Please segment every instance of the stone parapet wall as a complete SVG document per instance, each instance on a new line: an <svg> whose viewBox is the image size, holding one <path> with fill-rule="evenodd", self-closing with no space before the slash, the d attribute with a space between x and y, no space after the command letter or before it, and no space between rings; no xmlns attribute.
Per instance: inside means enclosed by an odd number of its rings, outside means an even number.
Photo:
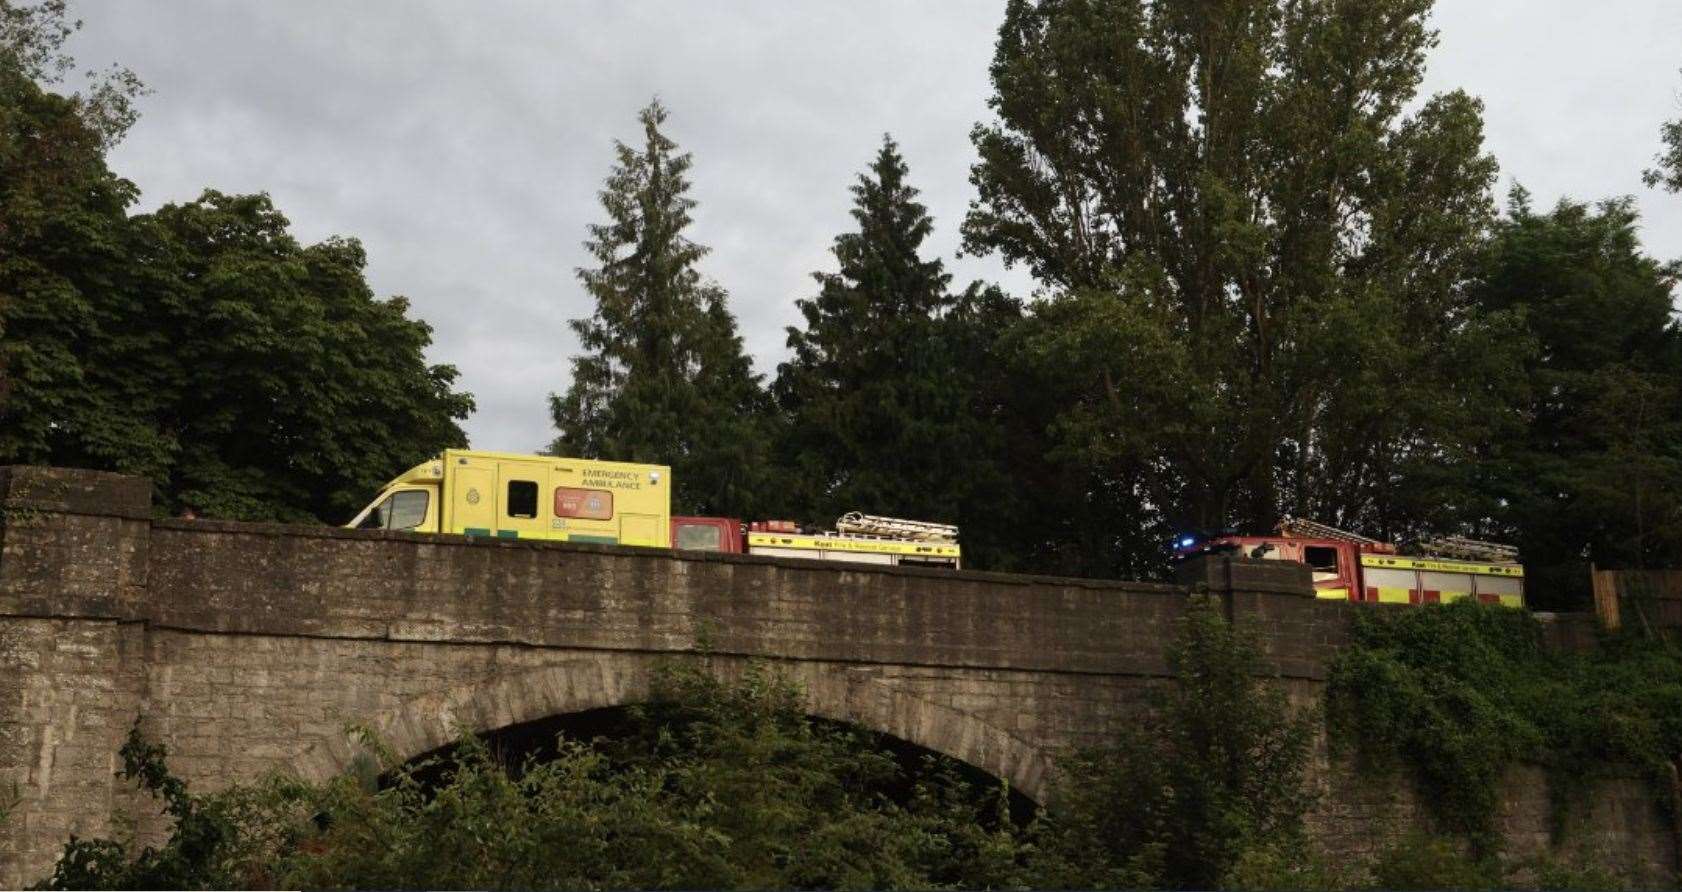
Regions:
<svg viewBox="0 0 1682 892"><path fill-rule="evenodd" d="M1300 702L1319 698L1331 654L1346 644L1357 606L1315 600L1302 566L1231 558L1190 563L1176 586L870 566L563 543L486 540L310 527L151 519L145 482L110 474L0 467L0 797L15 783L22 798L0 826L0 888L33 881L46 871L68 835L106 835L123 819L157 833L156 810L115 777L117 748L133 722L170 748L172 766L197 790L214 789L276 769L318 779L343 768L355 753L346 726L367 724L406 757L446 743L463 729L478 731L645 698L652 667L669 660L701 660L726 673L751 658L772 660L804 684L813 714L857 723L966 760L1039 797L1057 750L1101 742L1139 715L1145 696L1168 677L1164 651L1193 589L1221 596L1231 621L1256 630L1272 664ZM1321 767L1325 794L1314 825L1333 850L1353 853L1418 823L1417 807L1385 808L1409 795ZM1670 828L1660 815L1608 793L1602 837L1660 876L1672 863ZM1547 814L1522 772L1513 783L1511 833L1524 839Z"/></svg>

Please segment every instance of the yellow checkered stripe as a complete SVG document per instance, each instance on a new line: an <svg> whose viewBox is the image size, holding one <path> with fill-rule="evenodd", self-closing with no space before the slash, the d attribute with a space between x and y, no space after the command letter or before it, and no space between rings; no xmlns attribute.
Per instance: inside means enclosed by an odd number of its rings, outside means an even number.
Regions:
<svg viewBox="0 0 1682 892"><path fill-rule="evenodd" d="M857 553L870 553L912 556L960 558L960 547L955 544L928 543L907 541L778 534L774 533L750 532L747 537L750 552L756 546Z"/></svg>

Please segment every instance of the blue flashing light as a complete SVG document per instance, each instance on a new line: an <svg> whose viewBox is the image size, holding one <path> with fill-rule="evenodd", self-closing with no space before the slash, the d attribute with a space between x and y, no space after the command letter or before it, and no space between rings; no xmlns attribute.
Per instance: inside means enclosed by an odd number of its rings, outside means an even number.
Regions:
<svg viewBox="0 0 1682 892"><path fill-rule="evenodd" d="M1195 545L1196 541L1195 537L1189 536L1181 538L1178 545L1182 548L1189 548Z"/></svg>

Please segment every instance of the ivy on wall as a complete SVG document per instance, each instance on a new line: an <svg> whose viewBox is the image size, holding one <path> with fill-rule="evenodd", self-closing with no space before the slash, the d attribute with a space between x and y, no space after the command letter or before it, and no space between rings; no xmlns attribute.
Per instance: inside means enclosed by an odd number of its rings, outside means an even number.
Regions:
<svg viewBox="0 0 1682 892"><path fill-rule="evenodd" d="M1363 613L1357 620L1355 644L1334 660L1328 694L1328 716L1335 745L1352 749L1361 768L1382 772L1407 771L1443 829L1466 836L1479 851L1498 849L1499 781L1515 762L1533 762L1547 769L1558 831L1595 780L1623 767L1646 771L1661 802L1668 806L1673 766L1682 756L1682 650L1660 641L1608 637L1589 653L1559 654L1543 646L1541 625L1527 612L1464 601L1420 610Z"/></svg>

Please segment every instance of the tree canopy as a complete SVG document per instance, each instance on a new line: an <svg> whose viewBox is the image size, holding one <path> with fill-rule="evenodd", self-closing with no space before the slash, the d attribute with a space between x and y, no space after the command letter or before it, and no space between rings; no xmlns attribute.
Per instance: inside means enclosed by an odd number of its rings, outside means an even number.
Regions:
<svg viewBox="0 0 1682 892"><path fill-rule="evenodd" d="M725 288L703 274L708 250L693 234L692 159L671 138L664 106L643 108L638 139L617 143L577 280L591 300L566 390L548 396L556 454L672 464L676 511L825 523L847 509L958 522L970 567L1147 578L1166 571L1169 540L1185 530L1266 529L1284 515L1308 516L1391 541L1449 532L1518 540L1531 566L1581 560L1622 567L1682 560L1682 481L1672 302L1678 269L1643 254L1633 204L1569 200L1542 214L1521 199L1497 214L1479 101L1459 91L1422 96L1433 0L1231 0L1009 0L990 65L992 118L973 128L975 197L960 227L964 250L1027 266L1038 282L1032 301L978 281L955 289L907 163L890 137L852 185L853 215L788 331L789 354L767 387L746 355ZM71 22L64 0L0 3L0 461L70 464L144 474L157 481L160 508L255 519L342 519L394 472L464 438L457 423L472 409L451 367L425 361L431 333L401 298L375 299L362 275L369 260L354 238L300 245L268 197L214 192L136 216L137 188L106 165L106 153L134 122L144 84L118 67L69 92ZM1677 190L1682 122L1665 122L1650 184Z"/></svg>
<svg viewBox="0 0 1682 892"><path fill-rule="evenodd" d="M316 245L300 246L267 196L229 196L209 190L194 203L167 206L136 221L150 236L161 287L142 308L152 327L129 325L124 330L145 332L125 367L141 366L152 356L151 379L108 382L112 389L128 387L131 400L155 400L147 413L171 447L169 489L176 501L219 517L346 520L396 473L467 440L457 424L474 408L471 397L454 391L455 368L425 363L431 327L408 317L406 298L376 299L364 280L366 253L355 239L331 238Z"/></svg>
<svg viewBox="0 0 1682 892"><path fill-rule="evenodd" d="M1663 149L1655 160L1656 166L1644 172L1644 179L1649 186L1660 186L1672 192L1682 193L1682 116L1676 120L1664 123L1661 127L1660 133Z"/></svg>
<svg viewBox="0 0 1682 892"><path fill-rule="evenodd" d="M99 82L88 96L64 96L47 89L72 64L58 49L75 26L64 23L62 2L32 7L0 4L0 361L0 463L56 464L136 473L154 480L157 507L235 519L344 521L387 479L447 447L466 444L457 422L473 410L471 396L454 391L455 368L425 362L432 329L408 316L406 299L377 300L364 281L365 252L355 239L333 238L313 246L299 245L267 195L231 196L208 190L197 201L130 216L138 189L108 169L104 152L133 120L138 84L130 74Z"/></svg>
<svg viewBox="0 0 1682 892"><path fill-rule="evenodd" d="M826 522L849 509L959 523L973 530L1004 495L1000 431L979 405L977 357L992 354L992 341L1015 314L1014 303L977 285L964 294L953 294L941 259L922 257L923 244L935 225L908 180L908 169L896 143L886 135L874 160L853 186L855 229L836 236L832 249L837 271L813 273L819 293L796 301L805 325L787 329L791 358L780 366L773 391L786 425L778 456L789 479L788 498L810 520Z"/></svg>
<svg viewBox="0 0 1682 892"><path fill-rule="evenodd" d="M565 393L551 395L551 414L559 435L550 447L552 454L667 464L674 469L674 511L745 516L762 496L756 484L764 470L766 396L745 354L723 288L703 278L696 266L709 250L686 237L695 201L688 196L691 158L661 131L668 113L656 100L638 114L644 136L638 147L615 142L616 162L599 196L608 222L592 225L586 247L599 266L579 269L576 274L595 304L594 314L570 323L584 351L573 359L571 384Z"/></svg>
<svg viewBox="0 0 1682 892"><path fill-rule="evenodd" d="M105 426L105 419L124 419L129 410L84 382L93 365L92 349L102 308L100 299L131 281L134 235L125 215L138 190L106 168L100 135L87 125L76 100L46 91L17 66L0 61L0 461L48 462L64 451L67 442L87 439L78 432ZM81 444L95 461L117 464L130 434L114 431L108 442Z"/></svg>
<svg viewBox="0 0 1682 892"><path fill-rule="evenodd" d="M1469 459L1478 445L1501 437L1516 418L1505 410L1522 344L1510 319L1481 313L1460 288L1492 219L1493 160L1483 152L1479 103L1459 91L1427 98L1409 113L1434 35L1426 23L1430 0L1310 3L1246 0L1214 6L1122 0L1015 0L1008 4L992 67L996 122L975 127L977 198L963 228L966 248L1026 264L1051 291L1035 308L1027 349L1062 372L1058 439L1104 474L1103 487L1148 510L1132 524L1147 531L1270 524L1282 514L1303 514L1389 536L1447 522L1478 507L1430 477L1434 469Z"/></svg>
<svg viewBox="0 0 1682 892"><path fill-rule="evenodd" d="M1518 312L1537 349L1526 365L1525 433L1488 453L1482 485L1505 506L1500 513L1502 533L1513 535L1533 563L1591 561L1603 567L1664 566L1682 559L1682 363L1682 333L1674 319L1673 293L1682 265L1661 263L1643 253L1638 240L1638 217L1631 199L1610 200L1593 207L1564 199L1550 212L1538 212L1522 189L1515 190L1507 215L1498 223L1472 293L1480 304L1495 312Z"/></svg>

